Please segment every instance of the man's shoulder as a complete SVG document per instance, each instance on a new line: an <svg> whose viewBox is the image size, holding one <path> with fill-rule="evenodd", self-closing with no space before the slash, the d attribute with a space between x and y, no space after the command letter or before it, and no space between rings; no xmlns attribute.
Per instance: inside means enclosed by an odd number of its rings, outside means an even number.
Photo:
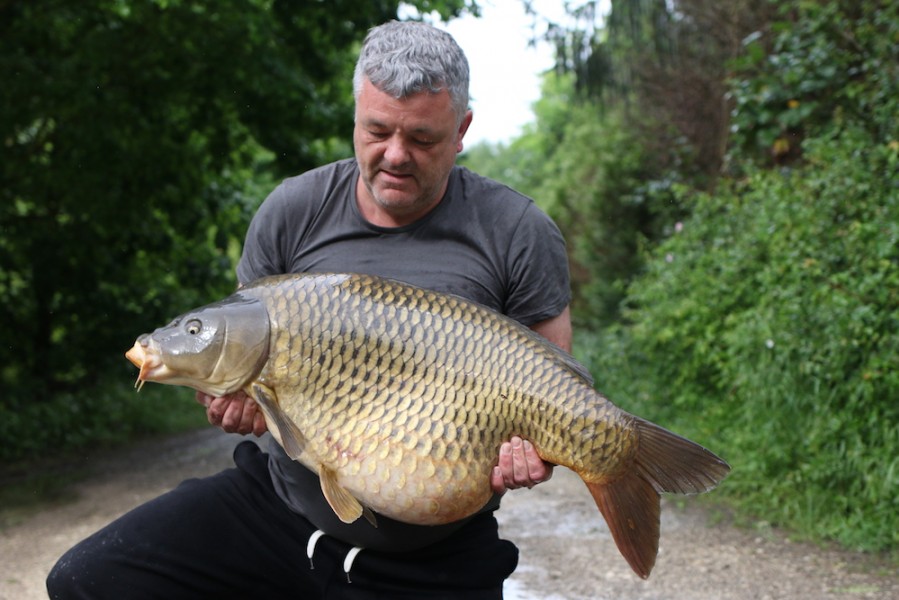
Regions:
<svg viewBox="0 0 899 600"><path fill-rule="evenodd" d="M263 221L277 224L293 230L316 215L329 204L334 204L333 199L344 197L354 189L356 166L355 159L345 159L314 168L298 175L287 178L274 188L261 205L253 221Z"/></svg>
<svg viewBox="0 0 899 600"><path fill-rule="evenodd" d="M349 193L354 189L357 168L355 159L345 159L314 168L281 181L263 203L263 207L269 211L284 212L294 214L298 211L316 211L334 197Z"/></svg>
<svg viewBox="0 0 899 600"><path fill-rule="evenodd" d="M480 174L464 166L457 165L453 167L453 172L464 187L466 195L471 194L482 194L492 199L509 200L521 203L533 202L529 197L503 183Z"/></svg>
<svg viewBox="0 0 899 600"><path fill-rule="evenodd" d="M328 182L335 183L345 179L353 177L358 171L357 163L354 158L346 158L316 167L294 176L284 179L280 186L286 190L291 190L301 187L305 187L315 183L326 186Z"/></svg>
<svg viewBox="0 0 899 600"><path fill-rule="evenodd" d="M469 210L474 211L491 222L491 216L502 217L499 222L505 226L513 228L524 222L540 227L546 224L551 224L551 220L532 198L500 182L477 173L465 167L456 166L454 172L461 190L461 196Z"/></svg>
<svg viewBox="0 0 899 600"><path fill-rule="evenodd" d="M534 201L529 197L505 184L477 173L463 166L457 166L453 168L457 186L461 196L472 209L481 212L501 212L507 215L525 213L536 207Z"/></svg>

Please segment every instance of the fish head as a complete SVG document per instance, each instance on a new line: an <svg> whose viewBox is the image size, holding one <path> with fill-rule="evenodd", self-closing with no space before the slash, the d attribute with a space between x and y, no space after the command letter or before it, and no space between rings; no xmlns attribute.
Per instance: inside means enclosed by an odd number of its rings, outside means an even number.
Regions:
<svg viewBox="0 0 899 600"><path fill-rule="evenodd" d="M268 357L270 330L268 312L261 301L236 294L225 300L196 309L181 315L165 326L138 337L134 345L125 355L140 371L137 385L141 386L146 381L185 386L216 396L226 395L240 389L258 374Z"/></svg>

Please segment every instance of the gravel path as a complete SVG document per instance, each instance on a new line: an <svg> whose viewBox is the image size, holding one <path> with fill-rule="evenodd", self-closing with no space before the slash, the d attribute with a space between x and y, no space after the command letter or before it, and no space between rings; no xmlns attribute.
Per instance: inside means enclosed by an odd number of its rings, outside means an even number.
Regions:
<svg viewBox="0 0 899 600"><path fill-rule="evenodd" d="M637 600L856 600L860 599L899 600L899 577L887 564L862 555L791 542L781 532L769 529L753 531L734 527L725 516L708 514L708 509L694 502L664 502L660 554L653 574L646 582L634 575L618 553L587 490L574 474L558 468L552 481L532 489L508 494L498 515L504 537L513 540L522 551L518 570L506 584L506 600L606 600L627 598ZM33 600L46 598L43 580L56 559L65 549L133 506L159 494L186 478L214 472L231 465L230 451L242 438L211 429L143 443L113 455L90 457L79 462L93 474L73 488L73 500L22 518L19 522L0 531L0 600Z"/></svg>

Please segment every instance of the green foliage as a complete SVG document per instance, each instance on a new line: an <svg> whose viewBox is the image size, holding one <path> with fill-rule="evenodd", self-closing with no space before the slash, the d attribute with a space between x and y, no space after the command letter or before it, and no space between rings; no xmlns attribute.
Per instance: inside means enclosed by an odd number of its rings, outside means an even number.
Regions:
<svg viewBox="0 0 899 600"><path fill-rule="evenodd" d="M0 422L16 422L20 428L6 439L49 439L41 428L58 408L58 419L71 418L73 427L52 427L53 432L100 430L92 424L93 413L111 413L119 399L104 402L109 381L104 375L126 363L121 355L139 333L150 330L186 309L220 297L234 288L233 268L251 212L277 179L351 152L352 107L351 76L359 42L369 27L395 17L398 3L350 0L316 3L257 0L234 2L167 0L11 0L0 4L0 242ZM463 0L423 1L412 4L447 16L462 10ZM39 416L32 431L18 415Z"/></svg>
<svg viewBox="0 0 899 600"><path fill-rule="evenodd" d="M816 539L834 539L854 548L895 551L899 546L899 404L899 187L899 3L870 0L711 3L686 0L675 2L613 2L608 30L590 29L595 2L572 3L589 24L576 31L550 29L562 52L559 61L579 79L548 78L533 127L487 164L494 175L534 196L560 225L568 241L575 286L578 355L589 359L598 387L624 407L689 435L729 459L735 470L716 495L729 497L748 515L785 526ZM729 148L727 169L721 169L724 148ZM597 334L583 327L601 325Z"/></svg>
<svg viewBox="0 0 899 600"><path fill-rule="evenodd" d="M736 470L721 489L748 513L817 538L836 539L851 547L876 550L899 548L896 493L899 481L899 410L895 402L899 384L899 189L895 185L899 164L899 5L875 0L773 3L749 1L718 6L690 0L671 3L613 2L608 31L566 38L565 44L592 44L571 63L579 78L600 77L599 84L580 88L601 90L602 106L574 102L555 119L561 134L544 148L547 167L537 193L568 236L576 275L587 298L623 299L620 321L609 325L610 305L580 302L578 321L604 324L601 334L580 334L579 354L589 356L600 388L628 408L690 435L728 458ZM696 93L714 103L728 98L734 109L730 124ZM715 152L729 146L730 178L721 179ZM602 288L610 280L629 287L617 296ZM732 68L728 95L722 86L727 68ZM637 238L648 262L631 245ZM621 210L638 204L645 211Z"/></svg>
<svg viewBox="0 0 899 600"><path fill-rule="evenodd" d="M722 489L747 510L771 522L789 525L804 533L836 539L851 547L880 551L899 546L899 513L895 491L899 482L899 338L899 194L890 175L896 171L898 149L872 140L869 132L853 129L806 144L808 166L794 171L751 171L747 178L727 184L714 195L695 195L692 215L677 234L653 251L647 274L631 287L626 315L631 324L607 334L613 351L596 354L598 382L637 402L648 402L651 415L721 452L735 469Z"/></svg>
<svg viewBox="0 0 899 600"><path fill-rule="evenodd" d="M736 71L733 80L733 145L750 156L759 156L781 162L797 156L801 139L849 122L863 125L880 141L896 140L899 134L896 116L899 112L899 5L881 0L788 3L782 6L783 18L770 27L770 35L758 31L744 39L745 53L732 64Z"/></svg>
<svg viewBox="0 0 899 600"><path fill-rule="evenodd" d="M654 178L662 179L669 170L677 169L679 178L704 189L711 189L723 163L729 129L729 104L725 100L728 61L743 52L739 40L767 24L768 0L734 0L716 3L703 0L613 0L606 2L581 0L569 4L568 11L573 14L573 26L550 26L549 37L558 49L558 69L576 74L577 89L594 101L596 110L617 109L629 136L642 147L657 169ZM600 10L607 10L602 29L596 25Z"/></svg>
<svg viewBox="0 0 899 600"><path fill-rule="evenodd" d="M600 113L576 93L572 74L549 73L545 76L542 97L535 105L536 122L506 148L475 147L462 160L480 172L527 193L556 221L567 241L573 281L574 309L579 319L592 325L604 325L614 321L627 284L641 268L640 246L647 240L660 238L668 223L673 223L681 213L670 190L670 181L656 177L659 169L624 127L619 111L611 110Z"/></svg>
<svg viewBox="0 0 899 600"><path fill-rule="evenodd" d="M600 118L588 105L576 105L568 110L569 118L562 132L563 141L544 165L547 170L552 169L552 176L546 176L532 193L559 225L569 243L570 262L574 278L575 308L580 315L589 314L596 323L608 323L616 318L626 283L639 269L638 245L641 239L652 236L654 207L649 205L643 182L650 177L638 145L634 143L611 115Z"/></svg>
<svg viewBox="0 0 899 600"><path fill-rule="evenodd" d="M202 426L206 421L205 413L200 405L194 401L194 392L183 388L155 385L144 386L139 393L134 386L135 370L124 362L103 376L99 384L91 387L88 394L85 390L55 394L50 400L23 404L14 411L7 411L0 423L0 435L5 440L17 440L0 448L0 464L31 459L45 455L64 456L86 447L105 447L125 442L138 436L181 431Z"/></svg>

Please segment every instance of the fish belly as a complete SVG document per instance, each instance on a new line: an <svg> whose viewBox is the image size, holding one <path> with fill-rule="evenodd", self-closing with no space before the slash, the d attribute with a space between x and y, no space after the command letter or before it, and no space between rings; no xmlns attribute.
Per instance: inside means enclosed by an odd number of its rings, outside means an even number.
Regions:
<svg viewBox="0 0 899 600"><path fill-rule="evenodd" d="M475 513L487 503L492 495L489 479L505 429L485 430L472 420L472 425L456 420L451 406L408 401L390 402L391 396L386 394L387 403L373 399L346 403L360 407L357 411L348 408L321 415L313 424L294 411L294 420L306 434L306 452L299 460L315 471L325 468L335 473L339 483L364 505L385 516L408 523L431 525L453 522Z"/></svg>

